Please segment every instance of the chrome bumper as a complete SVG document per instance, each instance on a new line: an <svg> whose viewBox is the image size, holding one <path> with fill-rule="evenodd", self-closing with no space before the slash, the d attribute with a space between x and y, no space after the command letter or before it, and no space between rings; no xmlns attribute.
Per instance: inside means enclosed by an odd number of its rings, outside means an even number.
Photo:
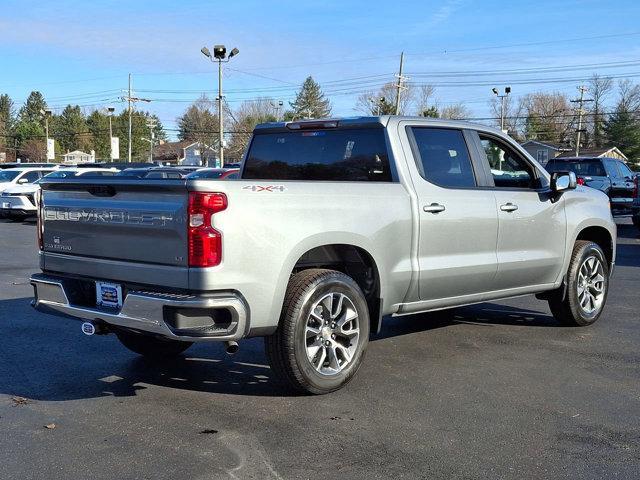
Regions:
<svg viewBox="0 0 640 480"><path fill-rule="evenodd" d="M184 295L137 291L130 291L123 300L123 306L119 309L94 308L71 304L62 279L41 274L31 276L30 282L34 288L34 299L31 304L35 309L47 313L91 321L95 321L157 335L170 339L194 342L236 340L247 336L249 330L248 309L241 296L228 292L203 295ZM231 320L227 328L214 333L193 335L178 331L167 323L164 316L166 307L178 309L196 309L227 310L230 314Z"/></svg>

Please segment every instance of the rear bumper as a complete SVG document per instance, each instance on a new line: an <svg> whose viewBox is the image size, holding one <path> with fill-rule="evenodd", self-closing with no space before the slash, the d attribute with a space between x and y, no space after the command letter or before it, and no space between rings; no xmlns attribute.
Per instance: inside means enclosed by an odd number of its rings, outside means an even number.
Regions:
<svg viewBox="0 0 640 480"><path fill-rule="evenodd" d="M249 329L249 312L245 301L239 294L232 292L217 292L198 295L184 295L139 291L129 291L124 298L122 307L118 309L92 307L76 304L69 299L74 297L71 288L65 278L43 274L36 274L31 277L30 282L34 288L34 298L32 305L35 309L47 313L75 318L81 320L102 322L106 324L156 335L169 339L196 342L237 340L248 335ZM186 319L187 323L195 318L199 326L181 324L177 319ZM217 318L225 320L218 323ZM208 318L211 324L207 326Z"/></svg>
<svg viewBox="0 0 640 480"><path fill-rule="evenodd" d="M7 217L24 217L29 216L36 215L36 211L28 210L20 208L0 208L0 216Z"/></svg>

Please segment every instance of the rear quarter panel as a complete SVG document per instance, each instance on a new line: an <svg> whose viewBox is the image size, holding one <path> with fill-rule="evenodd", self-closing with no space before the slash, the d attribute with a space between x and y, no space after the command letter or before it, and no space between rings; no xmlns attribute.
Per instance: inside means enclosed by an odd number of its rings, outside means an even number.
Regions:
<svg viewBox="0 0 640 480"><path fill-rule="evenodd" d="M237 290L245 297L251 309L251 328L277 325L288 281L295 264L304 253L318 246L336 244L350 244L366 250L375 260L381 282L381 294L384 300L383 310L387 313L391 305L402 300L408 289L412 272L410 258L412 235L412 213L409 195L401 183L255 181L251 180L221 181L194 180L187 183L189 190L223 192L228 196L228 208L214 216L214 227L223 234L223 260L221 265L209 269L189 269L189 285L191 290Z"/></svg>

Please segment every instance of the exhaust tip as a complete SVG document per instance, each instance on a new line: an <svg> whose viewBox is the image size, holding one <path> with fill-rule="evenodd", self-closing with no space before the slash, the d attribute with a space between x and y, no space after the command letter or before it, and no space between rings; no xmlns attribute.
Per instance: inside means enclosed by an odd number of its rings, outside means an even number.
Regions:
<svg viewBox="0 0 640 480"><path fill-rule="evenodd" d="M238 352L239 348L238 342L234 341L225 341L225 350L227 354L232 355Z"/></svg>
<svg viewBox="0 0 640 480"><path fill-rule="evenodd" d="M81 326L82 333L88 336L94 335L96 333L96 329L93 323L89 322L83 322Z"/></svg>

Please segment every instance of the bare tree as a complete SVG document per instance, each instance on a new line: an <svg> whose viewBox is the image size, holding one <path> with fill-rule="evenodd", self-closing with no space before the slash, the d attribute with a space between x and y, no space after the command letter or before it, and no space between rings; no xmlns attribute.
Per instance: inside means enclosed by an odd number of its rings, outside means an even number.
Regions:
<svg viewBox="0 0 640 480"><path fill-rule="evenodd" d="M397 87L395 83L390 82L385 84L377 91L369 91L362 94L357 98L355 109L369 115L390 115L395 113L395 104L397 96ZM400 102L399 115L407 115L414 100L414 90L412 86L407 86L400 92Z"/></svg>
<svg viewBox="0 0 640 480"><path fill-rule="evenodd" d="M640 84L634 84L630 79L620 80L618 87L618 92L619 96L618 101L618 109L622 109L627 111L636 113L640 108Z"/></svg>
<svg viewBox="0 0 640 480"><path fill-rule="evenodd" d="M566 144L572 142L574 130L575 114L566 95L559 92L548 93L544 92L536 92L522 98L523 109L526 114L524 133L527 139L535 139L557 144Z"/></svg>
<svg viewBox="0 0 640 480"><path fill-rule="evenodd" d="M425 117L439 117L438 105L435 96L435 87L432 85L426 84L428 85L421 85L418 92L417 109L417 115Z"/></svg>
<svg viewBox="0 0 640 480"><path fill-rule="evenodd" d="M511 136L520 140L522 130L523 110L525 110L525 104L521 101L517 101L510 95L505 97L504 104L505 128ZM502 105L502 101L500 98L493 96L489 103L492 114L494 124L499 128L501 124Z"/></svg>
<svg viewBox="0 0 640 480"><path fill-rule="evenodd" d="M605 120L605 102L606 98L611 92L613 88L613 80L608 77L604 77L594 74L589 81L589 92L590 96L593 100L592 107L589 113L591 114L589 123L593 146L598 147L602 147L605 141L602 128Z"/></svg>
<svg viewBox="0 0 640 480"><path fill-rule="evenodd" d="M231 138L227 151L228 157L240 162L251 136L251 133L257 124L277 121L278 111L279 106L277 102L270 98L260 98L256 100L243 102L235 112L229 112L233 122Z"/></svg>
<svg viewBox="0 0 640 480"><path fill-rule="evenodd" d="M456 103L442 108L441 112L440 114L441 118L448 119L462 120L467 119L471 117L471 113L469 109L462 103Z"/></svg>

